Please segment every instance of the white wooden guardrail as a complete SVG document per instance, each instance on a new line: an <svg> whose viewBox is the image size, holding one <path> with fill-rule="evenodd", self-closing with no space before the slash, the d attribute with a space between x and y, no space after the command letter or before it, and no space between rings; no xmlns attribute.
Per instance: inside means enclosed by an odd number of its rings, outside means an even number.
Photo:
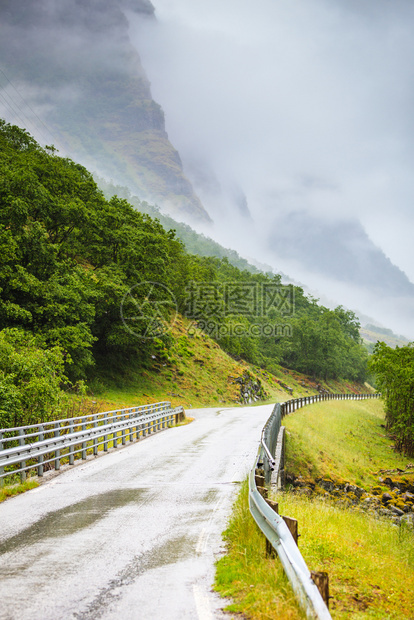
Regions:
<svg viewBox="0 0 414 620"><path fill-rule="evenodd" d="M306 613L307 617L323 620L327 620L331 618L327 605L313 580L310 572L284 519L277 513L277 503L267 500L267 490L264 485L277 485L283 476L284 460L284 428L281 424L282 418L286 415L306 405L327 400L359 400L369 398L379 398L382 394L322 394L294 399L285 402L276 404L262 431L261 443L254 466L249 475L249 505L250 511L258 526L266 538L268 546L277 553L299 603Z"/></svg>
<svg viewBox="0 0 414 620"><path fill-rule="evenodd" d="M59 470L62 462L73 466L76 456L85 460L88 454L97 455L100 445L105 453L110 447L117 448L120 442L124 445L170 426L184 418L183 407L172 408L170 402L162 402L153 404L64 419L19 427L0 429L0 485L6 476L19 473L21 480L25 480L27 471L36 469L38 476L43 476L45 464L53 462L55 470Z"/></svg>

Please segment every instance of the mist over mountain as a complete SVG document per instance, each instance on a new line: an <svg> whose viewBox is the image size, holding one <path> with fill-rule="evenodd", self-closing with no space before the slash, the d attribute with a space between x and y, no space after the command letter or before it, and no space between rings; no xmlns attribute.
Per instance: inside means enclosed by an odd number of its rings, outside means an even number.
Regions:
<svg viewBox="0 0 414 620"><path fill-rule="evenodd" d="M414 7L407 1L368 0L364 2L332 0L259 0L258 4L247 0L152 0L40 0L29 4L23 0L4 0L0 5L0 116L28 129L42 144L55 144L61 151L107 179L131 187L131 191L180 220L186 220L221 243L306 283L312 290L414 337L414 259L412 242L414 181L411 172L414 161L411 103L414 85L411 67L414 56Z"/></svg>
<svg viewBox="0 0 414 620"><path fill-rule="evenodd" d="M166 112L169 134L179 150L189 177L208 212L217 224L213 234L221 243L235 247L242 254L255 257L307 284L318 294L335 299L414 337L414 248L412 244L414 181L411 171L414 161L412 112L414 43L414 5L408 0L367 0L363 3L353 0L293 0L288 3L278 0L229 0L225 3L214 0L155 0L156 20L142 28L140 21L131 19L155 96ZM245 197L252 220L245 220L226 188L238 187Z"/></svg>
<svg viewBox="0 0 414 620"><path fill-rule="evenodd" d="M30 4L24 0L4 0L0 7L0 85L0 111L7 120L26 127L42 142L53 143L61 150L93 170L128 185L145 199L163 204L177 216L189 214L195 219L210 220L183 171L180 156L169 141L162 109L152 98L150 86L136 49L130 42L126 12L154 20L154 8L149 0L38 0Z"/></svg>

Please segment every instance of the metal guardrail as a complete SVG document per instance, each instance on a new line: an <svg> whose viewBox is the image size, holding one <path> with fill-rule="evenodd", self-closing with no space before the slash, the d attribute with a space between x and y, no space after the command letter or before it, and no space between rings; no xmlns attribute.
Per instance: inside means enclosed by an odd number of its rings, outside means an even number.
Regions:
<svg viewBox="0 0 414 620"><path fill-rule="evenodd" d="M43 476L45 464L53 462L55 470L59 470L62 460L70 465L74 464L76 454L85 460L88 452L96 456L101 445L105 453L110 446L117 448L119 443L126 444L178 422L184 415L183 407L171 408L171 402L162 402L153 404L111 411L13 428L0 429L0 485L5 477L19 472L21 480L25 480L27 470L36 469L38 476Z"/></svg>
<svg viewBox="0 0 414 620"><path fill-rule="evenodd" d="M304 406L318 402L329 400L360 400L368 398L379 398L382 394L322 394L294 399L281 403L276 404L262 431L261 442L254 466L249 475L249 509L259 528L278 555L283 567L301 607L305 610L307 617L323 620L328 620L332 617L317 587L311 578L311 574L283 518L272 509L258 490L256 483L256 475L258 471L263 474L267 485L280 479L280 468L283 468L283 446L277 446L278 440L284 429L281 424L284 416Z"/></svg>

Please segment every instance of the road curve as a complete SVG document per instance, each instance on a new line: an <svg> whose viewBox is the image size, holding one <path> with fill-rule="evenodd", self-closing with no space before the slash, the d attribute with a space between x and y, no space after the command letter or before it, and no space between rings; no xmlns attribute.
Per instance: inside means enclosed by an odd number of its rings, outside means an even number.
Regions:
<svg viewBox="0 0 414 620"><path fill-rule="evenodd" d="M214 574L214 562L223 550L221 537L239 481L245 478L257 451L261 430L272 409L268 406L225 409L202 409L191 411L196 420L189 425L164 431L141 441L67 470L38 488L0 504L0 620L84 620L115 619L210 620L224 617L220 609L223 603L211 590Z"/></svg>

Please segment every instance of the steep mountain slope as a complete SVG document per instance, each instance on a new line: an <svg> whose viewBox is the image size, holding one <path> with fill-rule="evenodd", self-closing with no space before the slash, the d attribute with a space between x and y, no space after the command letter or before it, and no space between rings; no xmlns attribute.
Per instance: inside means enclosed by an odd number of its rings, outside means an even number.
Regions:
<svg viewBox="0 0 414 620"><path fill-rule="evenodd" d="M152 97L149 83L139 57L129 38L128 23L125 12L131 11L154 20L154 9L149 0L39 0L28 5L24 0L6 0L0 4L0 110L7 121L25 126L41 140L51 142L85 165L130 186L142 197L158 203L177 216L208 221L209 217L184 174L179 154L172 145L165 130L164 113Z"/></svg>
<svg viewBox="0 0 414 620"><path fill-rule="evenodd" d="M310 271L353 286L368 287L372 293L387 297L399 297L408 296L414 299L414 285L403 271L393 264L381 249L374 244L359 221L348 219L332 221L303 212L297 211L277 219L268 238L269 248L275 248L274 252L279 258L299 261Z"/></svg>

